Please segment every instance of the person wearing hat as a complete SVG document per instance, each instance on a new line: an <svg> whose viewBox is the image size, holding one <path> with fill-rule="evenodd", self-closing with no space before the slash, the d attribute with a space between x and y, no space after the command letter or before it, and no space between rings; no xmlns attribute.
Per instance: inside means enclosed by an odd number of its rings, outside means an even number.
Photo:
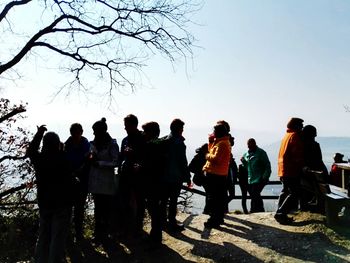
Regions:
<svg viewBox="0 0 350 263"><path fill-rule="evenodd" d="M335 165L338 163L346 163L345 159L344 161L343 159L344 155L340 153L335 153L333 157L334 162L331 167L330 174L330 184L340 187L342 187L342 171Z"/></svg>
<svg viewBox="0 0 350 263"><path fill-rule="evenodd" d="M111 219L113 207L114 197L117 191L117 179L114 171L118 164L119 151L119 147L116 140L111 137L107 131L106 119L102 117L102 119L94 123L92 127L94 134L94 140L90 142L91 147L89 156L90 166L88 190L92 194L94 202L94 215L95 219L94 238L94 243L99 244L108 241L109 236L111 229Z"/></svg>
<svg viewBox="0 0 350 263"><path fill-rule="evenodd" d="M304 164L303 142L302 141L301 134L303 126L303 120L299 118L291 118L288 123L286 133L281 143L278 158L278 175L282 183L282 189L279 197L277 210L274 217L279 223L283 224L292 222L293 219L287 216L287 215L299 199L300 178Z"/></svg>

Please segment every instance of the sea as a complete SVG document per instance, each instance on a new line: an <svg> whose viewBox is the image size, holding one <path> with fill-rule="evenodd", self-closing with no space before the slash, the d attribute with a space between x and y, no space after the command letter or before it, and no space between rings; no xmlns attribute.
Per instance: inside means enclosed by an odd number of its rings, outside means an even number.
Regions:
<svg viewBox="0 0 350 263"><path fill-rule="evenodd" d="M324 162L329 171L333 161L333 157L336 152L342 153L344 156L344 160L350 160L350 137L317 137L316 140L320 145ZM266 145L258 146L265 150L269 158L271 164L272 172L270 179L271 181L275 181L279 180L277 174L277 161L278 153L280 145L280 140ZM190 212L193 214L198 214L202 213L204 207L205 201L204 197L197 194L194 194L191 199ZM277 197L281 190L281 185L268 185L263 189L262 195L272 195ZM277 207L277 200L266 200L265 198L264 203L265 211L270 212L276 211ZM238 200L234 199L229 204L229 211L237 210L242 211L241 201L239 198ZM233 148L233 154L236 160L237 164L240 164L240 155L241 157L245 151L241 150L236 151ZM240 189L238 185L236 185L236 194L240 196ZM250 198L247 201L247 207L249 211L250 205ZM203 191L203 188L195 186L193 187Z"/></svg>

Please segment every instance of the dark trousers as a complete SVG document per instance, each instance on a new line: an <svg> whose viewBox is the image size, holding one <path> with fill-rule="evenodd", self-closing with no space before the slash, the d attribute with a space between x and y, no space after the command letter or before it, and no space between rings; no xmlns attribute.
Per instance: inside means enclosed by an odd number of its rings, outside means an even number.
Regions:
<svg viewBox="0 0 350 263"><path fill-rule="evenodd" d="M252 213L259 212L263 212L265 211L264 208L263 200L261 196L261 193L265 185L264 183L256 183L252 184L249 184L249 194L251 198L251 205L250 212Z"/></svg>
<svg viewBox="0 0 350 263"><path fill-rule="evenodd" d="M177 224L176 218L177 210L177 201L180 194L182 184L180 183L164 183L162 189L160 205L160 213L162 222L164 225L168 219L169 224ZM168 206L168 210L167 212L167 208Z"/></svg>
<svg viewBox="0 0 350 263"><path fill-rule="evenodd" d="M207 196L207 205L209 209L210 218L207 220L211 223L217 224L221 224L224 220L224 216L227 206L227 181L226 176L218 175L208 173L206 174L207 178L206 192Z"/></svg>
<svg viewBox="0 0 350 263"><path fill-rule="evenodd" d="M71 215L71 207L64 207L66 208L50 209L40 209L39 235L36 246L35 255L35 263L60 263L65 262L65 248L67 236L69 231Z"/></svg>
<svg viewBox="0 0 350 263"><path fill-rule="evenodd" d="M282 190L279 197L278 204L278 208L275 214L279 214L286 215L290 212L291 209L295 207L295 204L297 204L300 197L300 180L299 176L294 176L296 177L281 177L282 186Z"/></svg>
<svg viewBox="0 0 350 263"><path fill-rule="evenodd" d="M129 236L136 235L140 233L143 229L143 224L145 212L145 192L143 188L146 186L139 183L132 182L125 176L120 178L120 182L119 195L120 195L121 227L124 229L121 229L122 234Z"/></svg>
<svg viewBox="0 0 350 263"><path fill-rule="evenodd" d="M95 224L94 235L96 239L100 239L100 241L105 239L108 238L108 234L111 234L111 221L113 205L114 197L113 195L97 194L93 194L94 206L94 212Z"/></svg>
<svg viewBox="0 0 350 263"><path fill-rule="evenodd" d="M162 227L161 206L161 200L159 191L160 187L150 187L148 188L149 192L147 194L147 206L151 219L151 227L150 236L152 240L153 241L157 242L161 242L162 240Z"/></svg>
<svg viewBox="0 0 350 263"><path fill-rule="evenodd" d="M75 193L75 197L73 207L73 220L76 238L82 238L83 234L83 225L85 213L85 207L87 196L87 190L77 189L79 190Z"/></svg>

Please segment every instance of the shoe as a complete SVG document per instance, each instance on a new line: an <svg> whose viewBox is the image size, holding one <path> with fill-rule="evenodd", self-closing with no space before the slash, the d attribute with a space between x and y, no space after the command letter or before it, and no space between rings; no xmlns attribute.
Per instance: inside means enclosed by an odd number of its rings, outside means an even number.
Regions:
<svg viewBox="0 0 350 263"><path fill-rule="evenodd" d="M275 214L275 216L274 217L277 222L281 224L289 224L293 222L293 218L291 218L284 214Z"/></svg>
<svg viewBox="0 0 350 263"><path fill-rule="evenodd" d="M208 229L213 228L220 228L220 223L216 223L209 221L208 221L204 223L204 227L206 228L210 228Z"/></svg>
<svg viewBox="0 0 350 263"><path fill-rule="evenodd" d="M308 202L308 205L310 205L314 206L318 204L317 199L316 197L313 197L311 201Z"/></svg>
<svg viewBox="0 0 350 263"><path fill-rule="evenodd" d="M172 223L174 224L169 224L168 227L169 230L173 232L180 232L186 229L185 228L183 225L178 225L180 224Z"/></svg>

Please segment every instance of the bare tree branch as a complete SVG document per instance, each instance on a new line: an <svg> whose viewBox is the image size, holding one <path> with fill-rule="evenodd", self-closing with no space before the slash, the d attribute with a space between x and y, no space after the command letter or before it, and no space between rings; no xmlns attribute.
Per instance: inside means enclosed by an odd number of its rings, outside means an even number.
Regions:
<svg viewBox="0 0 350 263"><path fill-rule="evenodd" d="M133 72L140 72L141 67L145 66L144 60L157 54L163 55L171 62L175 62L179 58L184 58L186 62L188 57L192 57L192 50L195 39L187 29L193 12L199 9L201 5L196 2L202 0L178 0L146 1L136 0L108 1L104 0L86 1L69 0L65 1L53 0L46 0L42 11L46 19L40 22L45 23L25 41L22 47L18 47L19 51L5 61L0 61L0 75L12 69L26 57L31 57L33 48L38 48L38 55L41 51L40 47L53 52L58 57L67 58L58 66L65 69L72 74L73 79L67 87L71 88L73 84L82 87L89 82L85 80L83 73L91 71L96 74L98 80L105 81L104 75L109 77L108 93L110 97L113 90L124 85L134 89L135 83L131 78ZM30 0L10 1L1 14L5 17L9 9L16 5L30 3ZM12 28L8 30L10 35L15 33Z"/></svg>
<svg viewBox="0 0 350 263"><path fill-rule="evenodd" d="M10 10L16 6L23 5L24 5L32 1L33 0L23 0L19 1L13 1L7 4L4 8L0 14L0 24L1 22L7 15Z"/></svg>
<svg viewBox="0 0 350 263"><path fill-rule="evenodd" d="M27 110L23 107L19 107L12 110L12 111L5 115L1 117L0 118L0 123L18 114L25 112Z"/></svg>

